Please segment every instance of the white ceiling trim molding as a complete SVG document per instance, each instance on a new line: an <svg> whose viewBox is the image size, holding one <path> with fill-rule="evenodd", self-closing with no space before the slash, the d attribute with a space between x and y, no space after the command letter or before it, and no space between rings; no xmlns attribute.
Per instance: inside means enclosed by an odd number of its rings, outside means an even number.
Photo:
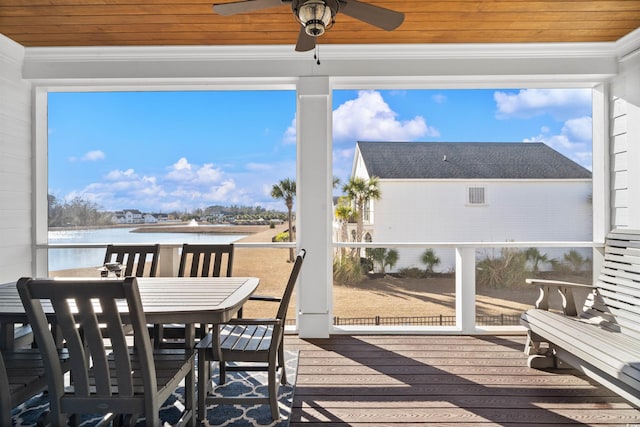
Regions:
<svg viewBox="0 0 640 427"><path fill-rule="evenodd" d="M625 60L632 56L637 55L640 51L640 27L632 32L623 37L616 42L616 50L621 60Z"/></svg>
<svg viewBox="0 0 640 427"><path fill-rule="evenodd" d="M442 59L466 57L481 58L493 57L526 58L555 57L610 57L616 51L616 43L537 43L515 44L441 44L341 45L318 45L323 59L341 59L346 58L356 60L414 58ZM253 46L188 46L112 47L108 46L96 47L26 47L28 61L64 62L81 60L102 62L106 61L215 60L297 60L306 61L314 56L314 52L295 52L293 45L257 45Z"/></svg>
<svg viewBox="0 0 640 427"><path fill-rule="evenodd" d="M61 84L138 85L145 83L152 85L178 84L197 85L207 84L232 85L253 82L259 85L294 85L297 79L304 76L329 76L336 79L336 84L362 83L367 81L396 80L406 86L409 81L416 84L465 83L490 82L495 88L495 81L519 81L523 79L544 84L559 79L584 85L601 82L616 75L621 46L614 43L544 44L366 45L319 45L321 63L317 65L312 52L303 53L295 52L291 46L201 46L125 47L73 47L25 48L23 77L39 85ZM638 40L632 39L623 43L626 49Z"/></svg>

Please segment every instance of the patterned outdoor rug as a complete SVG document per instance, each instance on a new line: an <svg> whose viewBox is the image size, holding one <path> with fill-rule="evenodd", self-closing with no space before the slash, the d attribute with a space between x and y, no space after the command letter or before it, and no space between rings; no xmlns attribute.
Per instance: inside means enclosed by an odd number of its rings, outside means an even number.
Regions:
<svg viewBox="0 0 640 427"><path fill-rule="evenodd" d="M271 420L269 405L219 405L208 408L206 420L200 426L231 426L242 427L255 426L288 427L297 371L298 357L297 351L285 351L288 385L279 387L279 403L281 420L277 423ZM227 372L227 381L225 385L217 387L215 392L221 396L266 396L267 376L266 372ZM48 409L48 399L42 395L38 395L13 410L13 425L17 427L27 427L35 426L39 416ZM175 392L165 403L161 410L161 419L168 425L173 425L179 417L182 410L182 404ZM101 419L96 417L85 417L80 425L82 427L92 427ZM142 419L136 427L142 427L146 424ZM180 388L178 392L184 391Z"/></svg>

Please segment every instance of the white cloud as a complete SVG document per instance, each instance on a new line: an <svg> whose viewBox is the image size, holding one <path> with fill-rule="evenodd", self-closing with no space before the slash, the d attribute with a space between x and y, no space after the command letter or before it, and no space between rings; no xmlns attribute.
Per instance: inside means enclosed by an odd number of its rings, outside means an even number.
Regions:
<svg viewBox="0 0 640 427"><path fill-rule="evenodd" d="M126 178L130 178L136 176L134 169L131 169L131 168L124 171L120 170L115 170L111 171L107 174L105 178L110 181L116 181L121 180Z"/></svg>
<svg viewBox="0 0 640 427"><path fill-rule="evenodd" d="M549 114L553 117L559 120L566 120L569 118L591 114L591 89L526 89L521 90L517 93L511 93L498 91L494 93L494 97L497 107L496 117L500 118L529 118L544 114Z"/></svg>
<svg viewBox="0 0 640 427"><path fill-rule="evenodd" d="M570 137L571 139L582 142L592 142L592 117L581 117L579 118L571 119L566 121L562 131Z"/></svg>
<svg viewBox="0 0 640 427"><path fill-rule="evenodd" d="M441 94L436 94L432 96L433 101L437 103L438 104L442 104L446 102L447 101L447 97L445 95Z"/></svg>
<svg viewBox="0 0 640 427"><path fill-rule="evenodd" d="M410 120L399 121L396 114L384 100L379 92L368 90L359 92L356 99L347 101L336 109L333 114L333 135L335 140L340 141L371 140L408 141L427 136L439 136L438 130L433 127L429 127L423 117L417 116Z"/></svg>
<svg viewBox="0 0 640 427"><path fill-rule="evenodd" d="M82 160L87 161L97 161L102 160L106 158L106 156L104 152L100 150L94 150L86 153L85 154L82 158Z"/></svg>
<svg viewBox="0 0 640 427"><path fill-rule="evenodd" d="M543 127L539 135L524 139L524 142L542 142L588 169L591 170L592 166L592 156L591 152L592 140L592 121L591 117L582 117L568 120L567 119L562 128L560 134L552 135L547 127Z"/></svg>
<svg viewBox="0 0 640 427"><path fill-rule="evenodd" d="M75 156L72 156L67 159L71 162L81 161L86 162L93 162L103 160L106 158L106 154L100 150L93 150L86 153L79 158Z"/></svg>
<svg viewBox="0 0 640 427"><path fill-rule="evenodd" d="M168 181L172 181L180 183L184 185L206 185L216 183L220 181L224 174L220 168L214 168L214 164L208 163L201 166L190 164L187 159L183 157L171 166L170 170L164 178Z"/></svg>
<svg viewBox="0 0 640 427"><path fill-rule="evenodd" d="M78 197L94 202L103 208L109 210L136 208L147 211L190 210L216 203L250 205L255 197L251 196L247 190L239 187L235 179L210 163L202 165L191 164L186 158L182 158L169 167L169 172L160 176L138 174L134 169L120 170L113 170L106 174L103 180L89 184L84 188L66 195L64 199L69 200Z"/></svg>
<svg viewBox="0 0 640 427"><path fill-rule="evenodd" d="M220 169L213 168L213 164L204 164L201 168L197 169L196 174L196 182L205 184L210 183L215 183L220 181L222 177L223 173Z"/></svg>
<svg viewBox="0 0 640 427"><path fill-rule="evenodd" d="M296 117L294 114L294 117L291 122L290 126L287 128L283 137L283 142L287 144L292 144L296 143L297 138L296 137L297 133L296 128Z"/></svg>

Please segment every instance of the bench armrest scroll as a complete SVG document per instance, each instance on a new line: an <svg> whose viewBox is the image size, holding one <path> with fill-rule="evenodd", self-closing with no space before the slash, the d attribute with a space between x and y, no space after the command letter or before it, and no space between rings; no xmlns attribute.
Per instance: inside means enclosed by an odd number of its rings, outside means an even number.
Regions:
<svg viewBox="0 0 640 427"><path fill-rule="evenodd" d="M576 289L594 289L592 285L556 280L532 279L526 279L527 284L539 285L540 295L536 303L536 308L544 310L549 310L549 295L552 289L557 289L562 298L562 305L563 311L566 316L577 316L577 310L573 290Z"/></svg>

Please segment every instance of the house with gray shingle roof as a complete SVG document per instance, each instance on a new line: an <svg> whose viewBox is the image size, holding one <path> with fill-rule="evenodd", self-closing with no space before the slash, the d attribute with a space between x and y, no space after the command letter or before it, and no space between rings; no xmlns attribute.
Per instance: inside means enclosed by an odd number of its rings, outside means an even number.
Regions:
<svg viewBox="0 0 640 427"><path fill-rule="evenodd" d="M370 202L365 217L365 238L382 242L490 242L515 241L587 241L592 239L591 172L543 143L391 142L357 142L352 175L366 179L376 175L380 181L381 199ZM397 267L423 267L419 259L424 249L402 249ZM441 260L440 269L445 270L452 268L454 253L439 254ZM546 252L552 257L558 257L551 251Z"/></svg>

